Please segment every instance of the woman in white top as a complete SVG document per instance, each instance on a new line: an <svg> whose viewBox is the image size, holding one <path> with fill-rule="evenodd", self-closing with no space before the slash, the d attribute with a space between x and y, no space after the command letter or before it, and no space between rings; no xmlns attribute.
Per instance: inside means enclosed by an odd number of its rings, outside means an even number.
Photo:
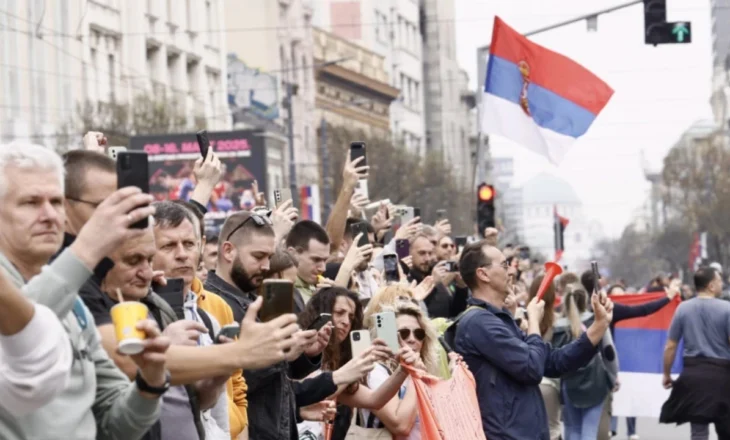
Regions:
<svg viewBox="0 0 730 440"><path fill-rule="evenodd" d="M398 300L390 309L396 312L399 340L402 347L408 347L420 355L420 360L414 366L438 377L439 369L437 352L438 336L419 306L411 301ZM395 440L420 440L420 426L418 420L418 411L415 387L410 377L401 388L400 392L381 408L373 411L362 410L362 419L366 424L365 428L384 428L393 435ZM367 378L367 384L369 388L375 390L388 380L392 372L397 366L394 362L390 362L386 365L378 364ZM390 308L385 306L382 311L386 311Z"/></svg>

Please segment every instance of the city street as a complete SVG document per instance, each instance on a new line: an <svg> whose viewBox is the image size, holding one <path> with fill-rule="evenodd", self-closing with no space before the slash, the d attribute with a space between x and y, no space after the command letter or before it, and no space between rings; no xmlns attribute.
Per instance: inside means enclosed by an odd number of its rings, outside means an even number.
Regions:
<svg viewBox="0 0 730 440"><path fill-rule="evenodd" d="M647 418L639 418L637 421L637 432L641 440L689 440L690 436L690 429L689 424L680 426L659 424L657 419ZM628 439L626 432L626 426L625 419L619 419L619 434L613 439L618 440L624 440ZM710 426L710 440L716 440L717 436L714 431L714 427Z"/></svg>

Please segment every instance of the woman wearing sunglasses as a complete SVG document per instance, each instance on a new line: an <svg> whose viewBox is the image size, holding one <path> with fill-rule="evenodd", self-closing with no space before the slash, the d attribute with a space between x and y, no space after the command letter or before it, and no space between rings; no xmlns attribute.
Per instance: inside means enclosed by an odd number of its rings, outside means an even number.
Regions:
<svg viewBox="0 0 730 440"><path fill-rule="evenodd" d="M398 331L398 336L401 347L408 347L416 353L420 354L420 358L414 366L434 375L439 375L439 368L437 352L438 339L436 334L420 307L410 301L397 301L391 309L395 312ZM408 379L401 388L399 393L384 406L377 411L361 410L362 416L361 420L366 423L366 428L385 429L393 436L394 440L413 440L420 439L420 426L417 418L418 412L415 385ZM396 362L391 360L384 365L379 363L373 371L368 374L367 385L370 389L376 390L387 381L397 366ZM384 311L390 309L385 306Z"/></svg>

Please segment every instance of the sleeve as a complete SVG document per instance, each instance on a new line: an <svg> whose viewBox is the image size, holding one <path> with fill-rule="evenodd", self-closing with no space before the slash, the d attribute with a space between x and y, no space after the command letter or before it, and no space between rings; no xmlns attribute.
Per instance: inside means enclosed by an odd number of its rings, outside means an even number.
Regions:
<svg viewBox="0 0 730 440"><path fill-rule="evenodd" d="M92 409L97 425L97 440L126 440L132 438L141 438L154 424L159 419L161 407L161 398L149 399L141 395L135 383L130 381L116 366L105 351L100 342L101 338L92 317L86 308L89 323L83 332L88 344L95 367L96 377L96 394Z"/></svg>
<svg viewBox="0 0 730 440"><path fill-rule="evenodd" d="M188 201L196 207L199 211L205 215L208 211L207 207L204 206L200 203L193 199L192 199Z"/></svg>
<svg viewBox="0 0 730 440"><path fill-rule="evenodd" d="M614 315L612 323L616 323L628 319L647 316L656 312L662 308L670 302L669 298L665 297L654 301L643 304L631 306L614 302Z"/></svg>
<svg viewBox="0 0 730 440"><path fill-rule="evenodd" d="M10 336L0 336L0 395L4 397L0 401L0 406L15 417L26 415L50 402L67 386L73 358L70 340L65 329L53 312L44 306L36 304L34 314L30 322L17 334Z"/></svg>
<svg viewBox="0 0 730 440"><path fill-rule="evenodd" d="M585 332L579 338L567 344L559 349L552 349L548 344L549 352L545 365L545 376L553 378L557 378L566 373L573 372L589 363L597 352L597 347L593 345ZM533 337L538 338L535 334L527 337L529 338Z"/></svg>
<svg viewBox="0 0 730 440"><path fill-rule="evenodd" d="M49 307L62 320L72 309L77 298L77 293L92 274L91 270L84 265L73 253L71 249L67 247L50 265L43 267L41 273L32 278L21 288L25 295L37 303Z"/></svg>
<svg viewBox="0 0 730 440"><path fill-rule="evenodd" d="M522 339L514 335L500 318L493 314L485 311L479 311L468 314L460 325L466 327L462 333L464 337L464 341L471 351L476 353L517 382L529 385L538 385L543 377L550 348L538 335L530 335Z"/></svg>
<svg viewBox="0 0 730 440"><path fill-rule="evenodd" d="M454 318L466 310L467 306L467 302L469 297L469 289L465 287L463 288L459 287L455 287L452 299L450 315L451 318Z"/></svg>
<svg viewBox="0 0 730 440"><path fill-rule="evenodd" d="M314 358L309 358L306 354L302 354L295 360L288 365L290 365L291 377L295 380L300 380L305 378L320 368L322 357L321 355Z"/></svg>
<svg viewBox="0 0 730 440"><path fill-rule="evenodd" d="M671 323L669 329L667 337L671 340L675 342L679 342L682 337L683 333L684 308L680 305L677 309L674 315ZM728 322L728 328L730 331L730 322Z"/></svg>
<svg viewBox="0 0 730 440"><path fill-rule="evenodd" d="M325 372L313 377L300 382L292 381L293 388L297 407L304 407L322 401L337 392L337 387L334 383L331 372Z"/></svg>
<svg viewBox="0 0 730 440"><path fill-rule="evenodd" d="M235 426L240 426L241 431L248 426L247 399L246 397L247 387L241 369L231 376L231 401L228 403L234 407L229 408L229 413L235 414L234 409L239 414L236 418L241 421L235 424ZM233 422L230 424L232 432L234 429L234 424ZM240 432L236 433L232 433L237 436Z"/></svg>

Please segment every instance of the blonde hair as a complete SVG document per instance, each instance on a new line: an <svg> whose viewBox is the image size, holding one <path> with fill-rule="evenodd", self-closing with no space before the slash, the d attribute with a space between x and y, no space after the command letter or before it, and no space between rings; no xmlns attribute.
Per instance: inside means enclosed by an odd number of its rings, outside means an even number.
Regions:
<svg viewBox="0 0 730 440"><path fill-rule="evenodd" d="M404 301L400 300L395 302L392 306L384 306L380 313L390 311L394 312L397 317L403 315L412 316L418 321L419 325L425 332L426 336L422 344L420 355L428 373L435 376L439 377L441 373L437 348L438 344L438 335L428 319L419 306L409 301ZM399 366L396 360L390 360L384 365L391 371L393 371ZM371 336L375 339L375 328L370 328Z"/></svg>
<svg viewBox="0 0 730 440"><path fill-rule="evenodd" d="M381 288L370 300L364 314L364 325L367 329L372 326L372 318L374 314L381 313L385 307L391 308L400 300L413 299L414 295L412 289L407 285L397 283Z"/></svg>

